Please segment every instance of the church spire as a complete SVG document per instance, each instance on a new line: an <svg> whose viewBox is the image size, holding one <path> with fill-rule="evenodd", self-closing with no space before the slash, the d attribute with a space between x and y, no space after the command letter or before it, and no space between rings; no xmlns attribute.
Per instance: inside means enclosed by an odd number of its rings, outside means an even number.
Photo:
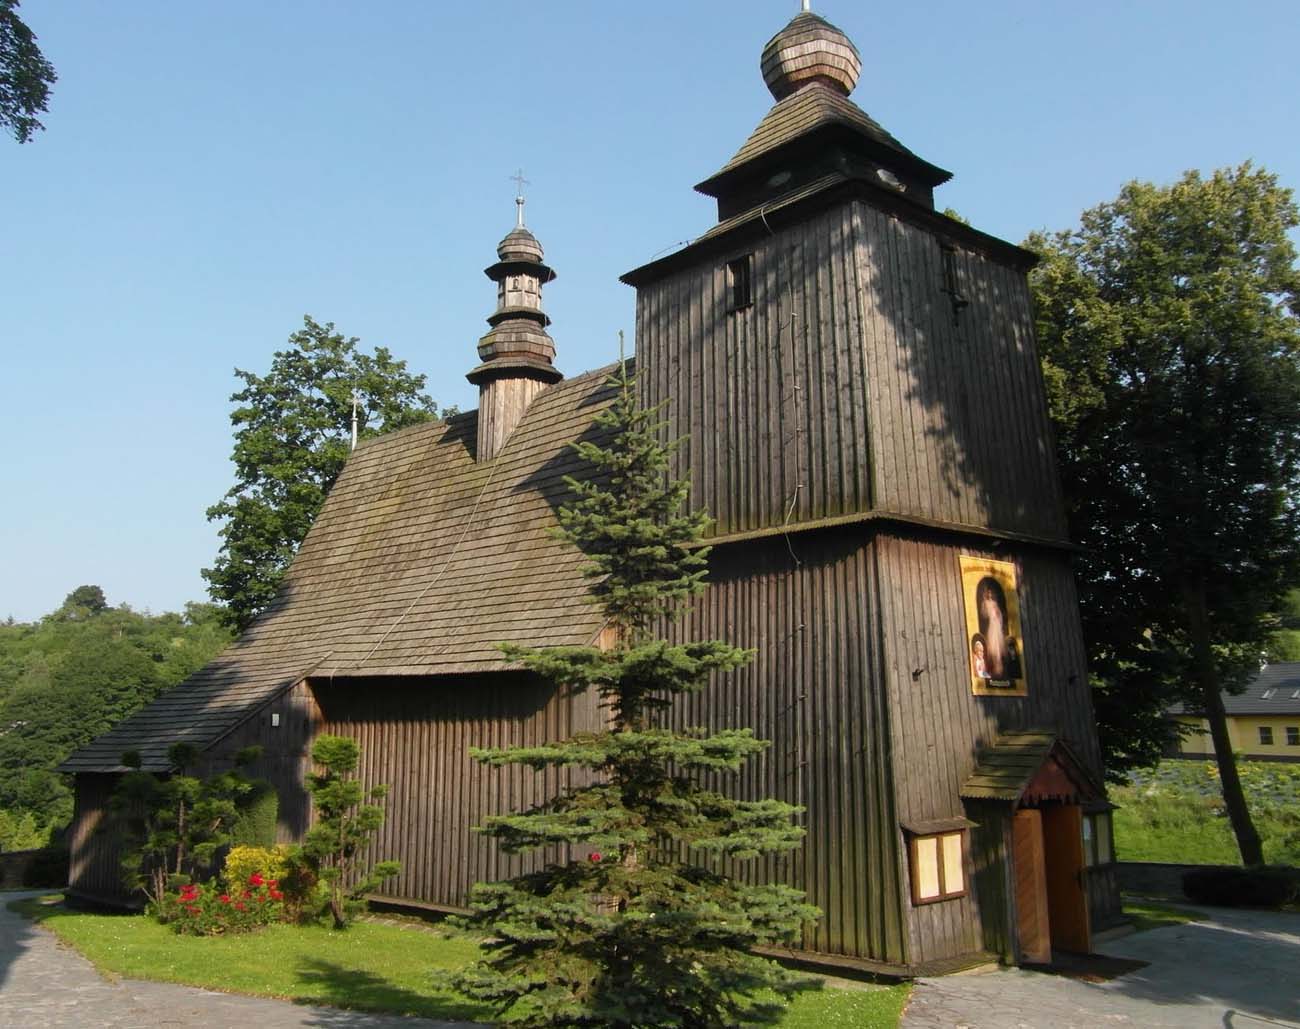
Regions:
<svg viewBox="0 0 1300 1029"><path fill-rule="evenodd" d="M497 455L537 394L563 376L554 366L555 344L546 330L551 321L542 308L542 286L556 277L554 271L543 263L543 248L524 224L524 179L521 171L517 174L516 227L498 244L498 262L484 271L497 284L498 306L487 320L492 329L479 340L478 351L481 362L466 377L480 388L477 441L477 459L486 460Z"/></svg>

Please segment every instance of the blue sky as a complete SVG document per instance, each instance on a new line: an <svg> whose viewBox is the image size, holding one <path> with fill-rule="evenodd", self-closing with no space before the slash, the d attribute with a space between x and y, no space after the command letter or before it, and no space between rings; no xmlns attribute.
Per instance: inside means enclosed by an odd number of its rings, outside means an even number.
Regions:
<svg viewBox="0 0 1300 1029"><path fill-rule="evenodd" d="M521 165L530 179L528 217L559 277L546 294L561 369L573 374L613 359L618 329L633 330L634 294L617 276L709 228L714 205L690 188L728 160L772 103L756 67L763 43L799 9L796 0L662 0L658 3L356 0L25 0L20 11L59 73L45 132L25 147L0 138L0 178L5 210L0 247L0 361L5 403L0 548L0 617L38 618L82 582L102 585L111 602L162 611L205 596L199 570L215 556L218 537L203 513L231 484L229 411L235 366L261 372L306 313L409 360L438 402L474 407L475 393L464 379L495 296L482 272L513 220L511 173ZM1132 177L1168 183L1190 167L1206 170L1251 159L1300 187L1293 4L1279 2L1015 2L896 4L819 0L813 7L855 39L865 66L854 100L919 155L956 173L937 198L984 230L1017 242L1035 227L1065 228Z"/></svg>

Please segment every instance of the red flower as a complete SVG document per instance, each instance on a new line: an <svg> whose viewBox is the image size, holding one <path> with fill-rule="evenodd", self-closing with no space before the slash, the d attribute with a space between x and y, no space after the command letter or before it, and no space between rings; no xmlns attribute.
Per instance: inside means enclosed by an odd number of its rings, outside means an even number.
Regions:
<svg viewBox="0 0 1300 1029"><path fill-rule="evenodd" d="M278 880L274 879L271 879L266 881L267 886L273 889L278 886Z"/></svg>
<svg viewBox="0 0 1300 1029"><path fill-rule="evenodd" d="M250 890L246 889L242 891L242 897L245 899L251 898L252 894Z"/></svg>
<svg viewBox="0 0 1300 1029"><path fill-rule="evenodd" d="M270 889L270 897L275 901L281 901L283 898L283 893L276 889Z"/></svg>
<svg viewBox="0 0 1300 1029"><path fill-rule="evenodd" d="M242 912L247 910L246 905L241 901L235 904L236 909Z"/></svg>
<svg viewBox="0 0 1300 1029"><path fill-rule="evenodd" d="M256 887L260 887L264 884L264 880L260 872L254 872L249 879L249 884Z"/></svg>
<svg viewBox="0 0 1300 1029"><path fill-rule="evenodd" d="M231 901L229 894L223 894L219 896L219 901L223 904L229 904Z"/></svg>
<svg viewBox="0 0 1300 1029"><path fill-rule="evenodd" d="M593 862L600 862L602 859L600 852L594 852L589 856L589 860Z"/></svg>

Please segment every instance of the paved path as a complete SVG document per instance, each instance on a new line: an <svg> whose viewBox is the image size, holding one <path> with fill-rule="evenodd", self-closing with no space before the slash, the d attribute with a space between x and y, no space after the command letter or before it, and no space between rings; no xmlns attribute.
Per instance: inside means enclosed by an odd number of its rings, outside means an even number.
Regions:
<svg viewBox="0 0 1300 1029"><path fill-rule="evenodd" d="M1200 908L1205 920L1126 936L1097 948L1106 955L1149 962L1148 966L1099 985L1020 969L994 970L919 981L902 1022L903 1029L1093 1029L1097 1027L1203 1029L1275 1029L1279 1026L1300 1026L1300 914Z"/></svg>
<svg viewBox="0 0 1300 1029"><path fill-rule="evenodd" d="M304 1026L334 1029L478 1029L470 1024L356 1013L329 1007L300 1005L285 1001L231 995L178 985L125 979L110 981L101 976L85 958L59 942L54 935L6 909L9 901L29 894L0 892L0 1028L9 1029L89 1029L96 1026L117 1029L152 1029L178 1027L198 1029L299 1029Z"/></svg>

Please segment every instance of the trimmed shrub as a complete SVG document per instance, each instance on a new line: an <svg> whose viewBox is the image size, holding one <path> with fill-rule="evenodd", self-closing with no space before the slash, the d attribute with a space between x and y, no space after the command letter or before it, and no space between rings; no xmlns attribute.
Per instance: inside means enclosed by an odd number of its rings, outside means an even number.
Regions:
<svg viewBox="0 0 1300 1029"><path fill-rule="evenodd" d="M228 884L244 884L255 874L260 875L263 879L281 881L288 872L288 847L271 848L254 846L235 846L226 856L223 868L222 878Z"/></svg>
<svg viewBox="0 0 1300 1029"><path fill-rule="evenodd" d="M266 780L253 780L250 794L240 801L239 810L230 829L231 842L236 847L271 848L275 846L277 831L279 798L274 786Z"/></svg>
<svg viewBox="0 0 1300 1029"><path fill-rule="evenodd" d="M1182 882L1184 894L1193 901L1216 906L1278 908L1300 897L1300 870L1286 866L1259 866L1247 868L1230 866L1210 866L1185 872Z"/></svg>

